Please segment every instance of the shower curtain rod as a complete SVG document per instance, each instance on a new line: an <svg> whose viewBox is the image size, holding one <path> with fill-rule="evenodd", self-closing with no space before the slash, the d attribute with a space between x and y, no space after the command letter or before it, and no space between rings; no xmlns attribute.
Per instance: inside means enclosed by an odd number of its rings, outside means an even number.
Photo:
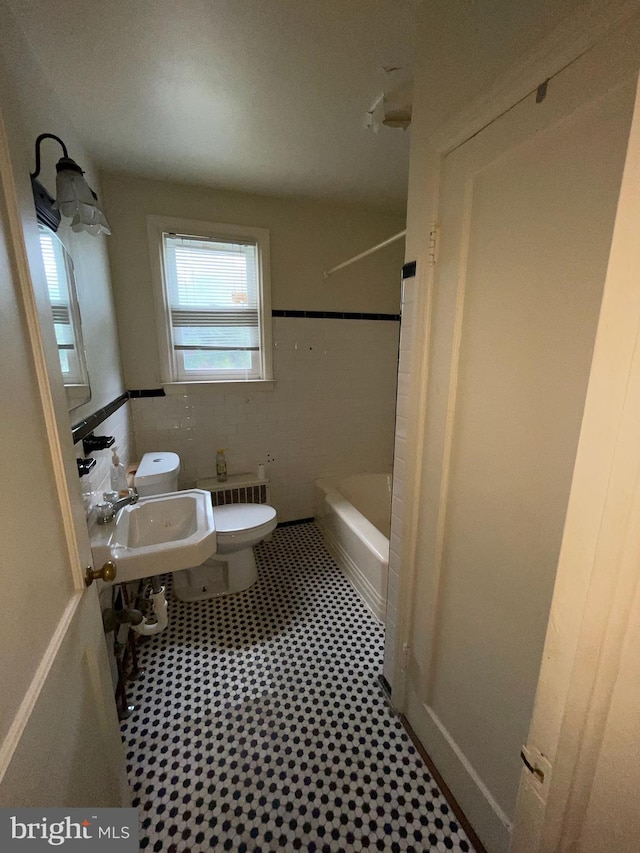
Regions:
<svg viewBox="0 0 640 853"><path fill-rule="evenodd" d="M400 239L406 235L406 229L365 251L333 267L323 273L324 278L326 279L335 272L342 269L367 256L375 252Z"/></svg>

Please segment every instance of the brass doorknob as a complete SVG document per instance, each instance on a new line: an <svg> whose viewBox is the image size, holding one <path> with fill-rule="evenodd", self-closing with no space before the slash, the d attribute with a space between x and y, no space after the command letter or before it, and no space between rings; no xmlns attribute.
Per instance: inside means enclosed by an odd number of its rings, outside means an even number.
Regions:
<svg viewBox="0 0 640 853"><path fill-rule="evenodd" d="M112 561L108 561L98 570L93 570L91 566L87 566L85 574L85 582L86 586L90 586L94 580L99 578L107 582L111 582L116 578L117 570L116 564Z"/></svg>

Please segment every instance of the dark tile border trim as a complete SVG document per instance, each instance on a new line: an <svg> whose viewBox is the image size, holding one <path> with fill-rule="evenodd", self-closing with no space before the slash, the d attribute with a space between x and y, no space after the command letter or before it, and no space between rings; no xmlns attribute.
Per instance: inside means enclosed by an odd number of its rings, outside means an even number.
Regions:
<svg viewBox="0 0 640 853"><path fill-rule="evenodd" d="M403 265L402 270L402 279L403 281L409 278L415 277L417 264L415 260L407 263Z"/></svg>
<svg viewBox="0 0 640 853"><path fill-rule="evenodd" d="M287 309L283 310L279 309L275 309L271 311L272 317L299 318L342 319L353 320L400 321L400 314L395 314L356 312L315 311L295 310Z"/></svg>
<svg viewBox="0 0 640 853"><path fill-rule="evenodd" d="M422 744L419 740L415 732L404 715L400 713L400 719L406 731L419 754L427 766L436 783L440 789L477 853L488 853L456 800Z"/></svg>
<svg viewBox="0 0 640 853"><path fill-rule="evenodd" d="M125 392L108 404L95 412L77 424L73 426L71 430L73 443L75 444L83 439L119 408L126 403L128 399L155 397L162 397L166 396L164 388L158 388L156 389L148 389L130 390Z"/></svg>
<svg viewBox="0 0 640 853"><path fill-rule="evenodd" d="M309 518L304 518L292 520L284 522L279 522L276 527L286 527L291 526L313 522L315 520L314 517L307 517Z"/></svg>
<svg viewBox="0 0 640 853"><path fill-rule="evenodd" d="M89 434L113 413L128 401L129 397L128 392L125 392L108 404L75 425L71 428L73 442L74 444L80 441Z"/></svg>
<svg viewBox="0 0 640 853"><path fill-rule="evenodd" d="M128 392L129 398L133 399L142 398L158 397L162 397L166 396L165 388L158 388L156 389L151 389L129 390Z"/></svg>

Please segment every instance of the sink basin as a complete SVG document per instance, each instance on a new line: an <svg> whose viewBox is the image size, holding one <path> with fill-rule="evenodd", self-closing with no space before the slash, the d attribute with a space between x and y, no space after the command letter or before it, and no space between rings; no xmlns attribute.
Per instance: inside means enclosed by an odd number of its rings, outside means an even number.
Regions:
<svg viewBox="0 0 640 853"><path fill-rule="evenodd" d="M187 490L142 498L135 504L123 507L112 522L103 525L93 524L91 531L91 543L94 565L98 568L110 559L118 568L115 583L131 581L145 577L192 567L200 564L216 552L216 537L210 492L198 489Z"/></svg>

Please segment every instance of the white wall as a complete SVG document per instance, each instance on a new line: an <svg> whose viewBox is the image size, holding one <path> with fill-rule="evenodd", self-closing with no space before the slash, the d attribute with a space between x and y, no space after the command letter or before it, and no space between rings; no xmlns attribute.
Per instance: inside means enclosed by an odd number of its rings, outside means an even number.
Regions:
<svg viewBox="0 0 640 853"><path fill-rule="evenodd" d="M146 224L147 214L268 228L270 232L272 309L278 309L397 313L399 309L402 244L398 243L325 280L322 271L396 233L404 227L404 212L388 212L351 205L339 205L306 200L252 195L222 191L209 187L150 180L120 175L102 174L104 200L113 231L109 246L124 372L128 389L153 388L161 385Z"/></svg>
<svg viewBox="0 0 640 853"><path fill-rule="evenodd" d="M479 102L493 89L503 91L508 100L510 75L535 53L545 38L555 30L562 38L562 29L575 13L585 13L589 4L582 0L533 0L515 5L511 0L487 0L481 3L458 0L443 3L439 0L424 0L420 9L419 33L416 40L416 72L414 76L412 134L411 145L412 173L409 181L413 185L416 176L414 150L429 138L433 139L457 116L467 110L472 103ZM610 0L611 10L624 4L619 0ZM412 207L410 219L418 212ZM419 130L416 134L416 116Z"/></svg>
<svg viewBox="0 0 640 853"><path fill-rule="evenodd" d="M35 140L40 133L54 133L65 142L70 156L85 170L88 182L100 196L101 192L98 176L72 125L62 110L39 65L5 5L0 4L0 65L2 80L2 109L5 114L16 180L23 205L23 223L32 276L41 304L47 306L47 298L28 173L35 169ZM64 219L58 233L71 255L74 264L86 354L91 387L91 400L69 413L69 425L76 424L120 395L124 389L122 377L107 248L108 237L73 233ZM44 140L41 146L42 161L39 180L55 196L55 164L62 154L59 144L52 140ZM121 413L125 420L120 432L124 443L128 444L127 405ZM42 324L53 328L48 309L43 311ZM6 406L4 417L10 417L10 406ZM78 444L77 455L82 456L82 447Z"/></svg>
<svg viewBox="0 0 640 853"><path fill-rule="evenodd" d="M399 321L346 318L272 317L275 386L267 390L241 384L173 387L167 396L132 400L137 455L159 449L175 450L182 459L181 485L187 487L214 473L216 447L226 447L230 473L253 471L264 461L272 486L271 498L282 521L313 516L313 479L340 472L385 471L391 470ZM403 229L403 215L357 206L294 199L263 197L115 175L102 175L106 206L113 230L110 252L125 374L129 390L161 387L145 215L152 214L263 227L270 230L272 308L276 311L327 311L397 315L399 310L402 246L399 242L325 280L322 271Z"/></svg>

